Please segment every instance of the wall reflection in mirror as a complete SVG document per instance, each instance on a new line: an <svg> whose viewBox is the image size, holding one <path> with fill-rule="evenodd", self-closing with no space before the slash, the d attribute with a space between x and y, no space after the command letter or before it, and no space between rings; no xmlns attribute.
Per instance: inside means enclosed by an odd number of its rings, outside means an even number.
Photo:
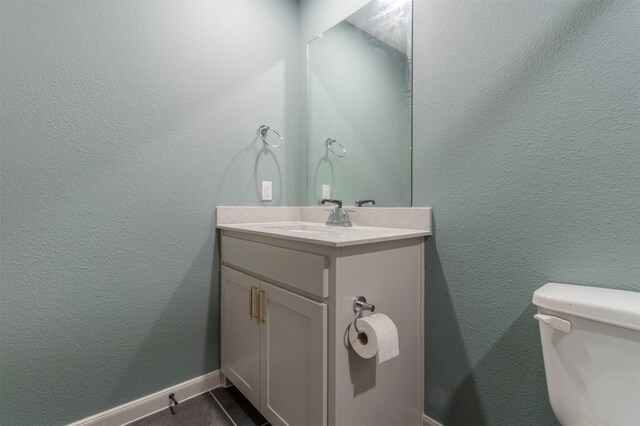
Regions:
<svg viewBox="0 0 640 426"><path fill-rule="evenodd" d="M373 0L350 16L309 42L307 49L308 89L308 170L307 203L316 206L323 197L322 185L330 185L330 198L341 199L347 205L356 205L358 201L369 201L362 206L411 206L411 80L412 0Z"/></svg>

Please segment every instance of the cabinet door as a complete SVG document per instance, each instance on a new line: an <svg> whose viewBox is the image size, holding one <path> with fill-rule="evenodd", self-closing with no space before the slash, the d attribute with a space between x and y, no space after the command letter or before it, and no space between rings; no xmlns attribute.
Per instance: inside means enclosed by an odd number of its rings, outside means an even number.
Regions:
<svg viewBox="0 0 640 426"><path fill-rule="evenodd" d="M260 327L251 315L257 313L257 294L260 283L257 279L223 266L221 281L221 370L256 408L260 406Z"/></svg>
<svg viewBox="0 0 640 426"><path fill-rule="evenodd" d="M327 304L319 303L263 282L261 292L261 332L261 412L272 425L311 426L326 425L327 419Z"/></svg>

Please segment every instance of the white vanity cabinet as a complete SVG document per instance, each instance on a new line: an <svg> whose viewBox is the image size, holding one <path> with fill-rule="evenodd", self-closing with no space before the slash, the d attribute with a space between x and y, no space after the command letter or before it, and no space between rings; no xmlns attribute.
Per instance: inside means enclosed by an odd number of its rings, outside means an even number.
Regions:
<svg viewBox="0 0 640 426"><path fill-rule="evenodd" d="M327 304L315 301L226 266L222 266L221 286L221 316L222 372L273 425L325 425L327 421ZM247 242L224 239L229 245Z"/></svg>
<svg viewBox="0 0 640 426"><path fill-rule="evenodd" d="M222 373L233 382L236 386L255 407L260 407L260 328L255 319L255 305L256 289L259 289L260 281L250 276L223 266L221 274L221 345Z"/></svg>
<svg viewBox="0 0 640 426"><path fill-rule="evenodd" d="M222 270L221 293L221 373L244 394L271 424L298 426L345 425L420 425L422 415L423 327L423 295L424 235L382 240L366 244L333 245L306 239L294 239L246 231L241 226L221 225L221 250ZM376 306L376 312L387 314L398 327L400 355L380 365L375 358L364 359L355 354L347 339L347 332L354 319L353 299L363 295ZM366 232L363 227L352 232Z"/></svg>

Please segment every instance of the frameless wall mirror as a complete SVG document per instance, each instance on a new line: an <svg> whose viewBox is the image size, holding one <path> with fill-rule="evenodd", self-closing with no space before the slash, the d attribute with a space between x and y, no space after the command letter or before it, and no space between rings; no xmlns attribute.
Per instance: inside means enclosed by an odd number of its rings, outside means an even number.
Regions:
<svg viewBox="0 0 640 426"><path fill-rule="evenodd" d="M373 0L347 18L309 42L307 48L307 82L308 170L307 203L316 206L329 189L331 198L342 199L346 205L381 206L411 206L411 172L412 44L412 0Z"/></svg>

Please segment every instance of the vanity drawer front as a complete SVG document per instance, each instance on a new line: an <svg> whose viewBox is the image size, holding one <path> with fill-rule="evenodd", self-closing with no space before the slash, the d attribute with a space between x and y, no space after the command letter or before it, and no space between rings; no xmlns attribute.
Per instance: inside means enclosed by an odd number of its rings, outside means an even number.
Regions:
<svg viewBox="0 0 640 426"><path fill-rule="evenodd" d="M314 295L324 298L328 297L328 285L329 259L325 256L241 239L223 236L222 241L222 262L245 270L305 292Z"/></svg>

